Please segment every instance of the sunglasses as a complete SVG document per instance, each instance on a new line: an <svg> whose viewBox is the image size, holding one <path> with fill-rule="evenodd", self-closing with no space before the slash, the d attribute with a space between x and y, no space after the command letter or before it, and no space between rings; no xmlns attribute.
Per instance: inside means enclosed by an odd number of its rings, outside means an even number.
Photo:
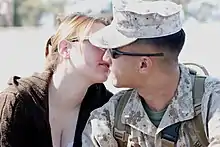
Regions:
<svg viewBox="0 0 220 147"><path fill-rule="evenodd" d="M76 37L69 40L71 42L79 42L80 41L78 37ZM83 39L83 41L88 41L89 40L89 36L85 36Z"/></svg>
<svg viewBox="0 0 220 147"><path fill-rule="evenodd" d="M164 56L164 53L150 53L146 54L142 53L137 53L125 52L121 51L117 48L113 48L115 49L107 49L107 50L110 54L113 59L115 59L123 55L130 56L140 56L155 57L159 57Z"/></svg>

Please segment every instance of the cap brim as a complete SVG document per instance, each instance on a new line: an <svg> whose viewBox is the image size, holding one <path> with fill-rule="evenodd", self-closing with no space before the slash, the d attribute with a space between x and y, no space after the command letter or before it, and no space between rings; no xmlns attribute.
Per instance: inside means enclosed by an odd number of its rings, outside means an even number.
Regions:
<svg viewBox="0 0 220 147"><path fill-rule="evenodd" d="M116 28L117 27L113 24L107 26L100 30L92 34L89 39L90 43L97 47L102 48L116 48L124 46L129 44L138 39L136 38L129 38L120 33Z"/></svg>

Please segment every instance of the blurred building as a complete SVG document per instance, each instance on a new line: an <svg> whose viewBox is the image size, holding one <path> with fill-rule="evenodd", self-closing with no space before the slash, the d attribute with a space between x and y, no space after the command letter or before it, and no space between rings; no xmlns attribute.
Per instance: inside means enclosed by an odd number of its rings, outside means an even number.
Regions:
<svg viewBox="0 0 220 147"><path fill-rule="evenodd" d="M13 5L12 0L0 0L0 26L5 26L3 27L12 26L13 24Z"/></svg>

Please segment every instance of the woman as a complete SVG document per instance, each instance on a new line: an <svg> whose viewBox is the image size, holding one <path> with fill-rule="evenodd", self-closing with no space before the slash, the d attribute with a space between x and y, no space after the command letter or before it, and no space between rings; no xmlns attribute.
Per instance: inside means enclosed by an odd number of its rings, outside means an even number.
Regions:
<svg viewBox="0 0 220 147"><path fill-rule="evenodd" d="M90 112L106 103L112 95L105 87L102 83L106 81L109 73L108 64L101 59L105 52L91 45L88 41L88 36L102 28L106 25L104 21L83 15L75 14L66 17L61 22L54 36L48 41L45 54L47 58L46 70L42 73L38 73L28 78L21 78L16 76L12 78L9 84L10 86L0 94L0 147L7 147L76 147L81 146L81 135ZM48 46L51 42L51 47Z"/></svg>

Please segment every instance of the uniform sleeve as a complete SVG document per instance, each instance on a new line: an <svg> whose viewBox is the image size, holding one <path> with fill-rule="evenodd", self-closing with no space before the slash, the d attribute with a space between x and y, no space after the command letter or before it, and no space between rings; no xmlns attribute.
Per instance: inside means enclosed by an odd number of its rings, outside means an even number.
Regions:
<svg viewBox="0 0 220 147"><path fill-rule="evenodd" d="M210 143L208 147L219 147L220 145L220 81L216 80L212 80L212 82L208 82L212 84L208 84L207 93L210 93L208 97L204 102L206 104L204 108L206 114L203 115L206 116L204 122L206 122L206 123L205 127L207 131L208 139L209 143Z"/></svg>
<svg viewBox="0 0 220 147"><path fill-rule="evenodd" d="M94 140L94 136L92 136L92 130L91 121L89 120L83 132L82 137L82 147L99 147L99 146L95 139Z"/></svg>
<svg viewBox="0 0 220 147"><path fill-rule="evenodd" d="M118 145L116 141L113 136L114 119L115 113L115 108L118 102L118 100L124 92L122 91L112 97L105 105L100 108L95 110L92 112L88 121L82 135L82 147L118 147Z"/></svg>
<svg viewBox="0 0 220 147"><path fill-rule="evenodd" d="M24 133L25 123L25 116L23 106L23 102L18 99L16 99L16 95L9 93L0 93L0 146L3 147L19 147L26 146L22 143L24 143L25 137Z"/></svg>

